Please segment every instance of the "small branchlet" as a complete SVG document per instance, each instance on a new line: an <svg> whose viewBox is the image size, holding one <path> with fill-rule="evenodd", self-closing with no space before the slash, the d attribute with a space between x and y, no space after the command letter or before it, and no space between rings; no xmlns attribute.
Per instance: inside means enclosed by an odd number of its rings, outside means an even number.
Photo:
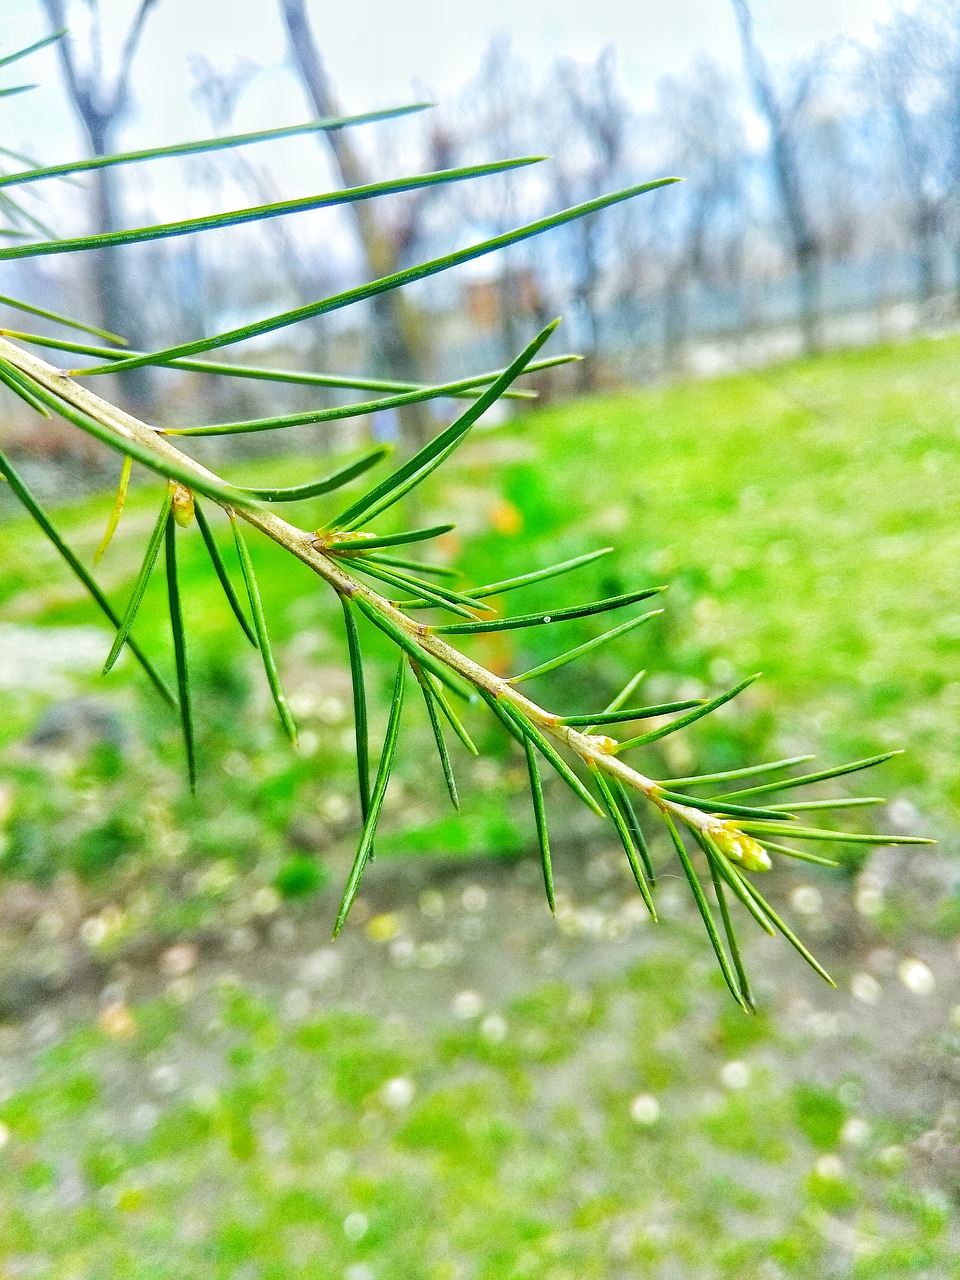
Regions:
<svg viewBox="0 0 960 1280"><path fill-rule="evenodd" d="M296 744L296 728L283 690L244 528L253 528L305 564L334 591L342 606L353 687L362 835L334 928L342 929L369 859L400 739L408 674L419 684L450 801L460 804L444 722L469 752L477 750L448 693L487 707L524 749L548 904L555 903L542 767L547 764L588 808L611 823L644 901L654 920L656 870L633 802L645 801L647 817L665 828L734 999L746 1010L753 1002L731 916L730 895L763 930L782 934L827 981L831 979L748 878L770 868L773 854L830 864L830 860L783 843L928 844L919 838L854 833L801 825L796 814L814 807L851 807L855 799L766 804L767 797L880 764L886 754L797 777L786 772L802 760L781 760L723 773L657 781L626 762L624 753L651 745L709 715L747 688L754 676L715 697L644 705L633 697L645 673L639 672L608 706L588 715L552 713L525 695L518 686L585 657L654 618L660 610L632 614L611 629L509 679L499 676L455 646L478 635L509 630L563 627L567 621L631 608L664 589L653 585L554 611L500 613L485 601L575 571L609 552L609 548L483 586L454 590L448 568L390 554L395 548L430 542L452 530L449 524L390 532L369 527L453 456L484 412L501 399L531 395L516 383L523 374L573 359L569 356L539 357L557 322L548 326L503 370L435 386L220 364L194 357L385 293L677 181L668 177L597 197L501 235L324 299L221 333L152 352L132 351L116 335L4 295L0 302L102 339L108 347L5 330L0 338L0 383L37 413L59 415L117 451L123 458L120 488L98 557L115 531L134 462L163 480L162 504L128 603L117 612L8 460L0 453L0 473L116 629L105 672L128 646L163 697L179 709L191 786L195 779L196 755L185 624L190 615L181 597L176 540L195 518L228 606L260 658L284 730ZM312 532L282 518L274 508L336 492L384 461L389 450L377 447L325 477L290 488L241 488L223 480L175 445L173 438L269 430L356 416L443 397L468 402L460 414L424 446ZM96 359L85 375L156 365L193 373L346 388L382 396L329 410L211 426L165 428L137 420L27 349L34 344ZM499 173L539 159L523 157L285 202L78 239L31 241L16 225L0 230L16 243L0 250L0 260L87 250L187 234ZM419 106L64 164L0 173L0 187L34 183L96 168L251 144L297 132L352 127ZM398 664L390 717L372 783L361 632L371 624L396 647ZM163 545L178 694L174 695L133 636L133 625ZM199 497L219 506L229 521L243 588L238 588ZM699 790L764 775L768 779L740 790L704 796ZM652 720L653 727L619 740L609 730ZM428 624L411 617L413 609L440 615ZM710 883L720 926L703 886ZM4 208L15 218L19 208L7 196Z"/></svg>
<svg viewBox="0 0 960 1280"><path fill-rule="evenodd" d="M829 864L829 860L780 842L906 844L929 843L916 837L838 831L801 825L797 815L815 802L764 804L756 800L877 766L894 752L806 774L787 772L807 758L791 758L722 773L657 780L625 762L624 751L657 742L713 712L750 686L753 675L717 697L626 707L641 680L635 677L608 706L588 714L561 715L547 710L518 690L516 677L499 677L452 644L451 639L500 630L563 625L564 621L633 606L662 588L646 587L579 606L485 618L483 599L492 588L453 591L426 580L419 571L383 566L376 553L385 545L441 537L451 525L384 535L365 529L342 530L334 523L318 533L299 528L258 503L219 501L231 524L252 625L248 619L211 529L186 480L192 475L207 494L238 492L148 426L106 402L32 354L0 338L0 358L14 369L40 402L72 408L80 424L88 417L113 433L120 452L132 440L153 470L168 481L155 529L111 652L110 663L131 640L131 628L164 539L177 664L177 685L192 780L195 756L181 604L176 579L175 530L195 513L229 606L259 650L283 727L294 742L296 731L286 702L242 525L258 530L313 569L336 593L343 605L354 690L360 799L364 820L362 841L336 921L336 933L344 926L371 853L383 799L397 753L406 667L421 688L444 782L453 803L459 805L452 758L441 727L444 719L473 751L473 743L442 690L477 694L524 748L548 902L554 906L553 872L540 761L550 766L589 808L605 817L621 842L638 889L655 919L655 869L630 797L646 800L648 816L665 827L734 998L746 1009L753 1004L727 898L729 894L763 930L782 934L827 981L831 979L747 877L771 869L773 854ZM367 619L394 643L401 657L391 719L374 782L370 784L366 689L358 622ZM371 490L379 514L433 470L436 458L468 434L449 428ZM369 574L414 594L412 604L471 620L423 624L363 580ZM504 386L518 376L546 338L540 334L498 380ZM527 576L530 582L575 571L594 557L579 558ZM653 719L655 728L620 741L603 730ZM524 675L540 675L595 649L589 642ZM760 777L746 788L705 796L698 791ZM702 856L716 907L712 908L693 857ZM653 616L647 612L613 629L617 636ZM349 507L351 524L366 500L360 497ZM848 799L815 803L843 809ZM571 767L570 758L585 768L585 780Z"/></svg>

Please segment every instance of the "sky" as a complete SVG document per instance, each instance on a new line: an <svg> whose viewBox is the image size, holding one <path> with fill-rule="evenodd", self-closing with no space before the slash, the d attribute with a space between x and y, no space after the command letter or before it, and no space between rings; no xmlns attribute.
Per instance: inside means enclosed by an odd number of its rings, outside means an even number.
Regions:
<svg viewBox="0 0 960 1280"><path fill-rule="evenodd" d="M476 75L485 49L494 36L508 35L515 53L539 81L558 57L592 62L607 45L615 46L619 79L628 99L639 109L652 103L657 81L709 55L740 73L740 54L730 0L493 0L477 0L471 5L427 0L350 0L349 5L307 0L313 26L344 111L351 113L427 100L444 106ZM250 131L306 121L311 116L300 87L286 66L287 50L276 0L159 0L149 19L135 67L136 106L115 144L121 150L194 139L217 133L192 96L197 55L223 70L245 60L263 68L245 90L226 132ZM56 50L47 49L3 72L0 86L28 78L40 86L31 93L1 101L5 145L48 164L86 156L86 145L62 94ZM751 0L757 32L767 57L776 65L837 37L867 40L898 0ZM193 162L164 161L124 170L125 223L152 222L257 202L246 188L210 190ZM304 138L244 150L252 163L270 170L260 200L288 198L329 189L337 183L314 139ZM373 171L406 173L421 166L417 128L403 123L390 135L381 124L356 131L361 147L379 147ZM40 0L1 0L0 57L48 33ZM332 255L349 262L353 234L342 215L331 213L284 219L293 243L316 243L318 226ZM81 234L86 228L86 204L65 184L47 184L42 191L44 214L61 235ZM137 0L99 0L105 37L105 62L113 67ZM68 19L83 49L83 21L95 0L67 0ZM483 259L470 270L479 274L495 269L492 260ZM411 155L395 155L390 147L411 146ZM210 238L239 237L239 232L213 232Z"/></svg>
<svg viewBox="0 0 960 1280"><path fill-rule="evenodd" d="M475 74L484 46L498 33L508 33L516 51L539 73L557 56L591 60L608 44L615 44L621 80L630 98L642 107L660 75L679 70L706 52L736 68L739 64L735 27L728 0L523 0L482 0L469 6L428 0L353 0L345 6L310 0L311 15L328 66L347 110L360 111L428 96L441 103ZM192 135L197 126L190 104L190 55L200 53L220 67L242 57L279 70L261 77L241 108L240 127L290 122L304 117L303 99L280 68L286 52L274 0L161 0L150 19L138 64L140 109L130 125L130 141L155 143ZM864 40L889 11L893 0L754 0L755 23L767 55L775 63L840 35ZM19 127L23 142L29 134L48 160L75 149L79 142L58 98L54 55L47 50L30 61L29 72L43 87L30 97L29 118ZM47 32L38 0L4 0L0 55ZM101 0L107 29L118 40L135 6L133 0ZM70 10L79 23L85 6L75 0ZM63 131L68 130L72 147L63 150Z"/></svg>

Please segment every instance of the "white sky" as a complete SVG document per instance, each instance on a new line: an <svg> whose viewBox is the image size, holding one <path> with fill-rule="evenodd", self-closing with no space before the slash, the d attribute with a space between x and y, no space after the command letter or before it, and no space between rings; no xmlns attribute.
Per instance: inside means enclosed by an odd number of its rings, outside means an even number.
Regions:
<svg viewBox="0 0 960 1280"><path fill-rule="evenodd" d="M591 60L608 43L616 45L621 79L630 98L642 105L660 74L678 70L704 52L738 66L736 32L728 0L481 0L471 5L423 0L357 0L337 5L310 0L315 29L346 110L359 111L429 96L436 102L453 95L476 72L483 49L493 34L508 32L517 52L539 72L557 55ZM274 0L162 0L151 17L138 64L140 112L130 125L124 145L170 141L194 135L199 126L190 116L188 55L201 51L213 64L228 65L238 56L278 68L286 54ZM768 56L776 62L841 34L864 40L889 11L893 0L753 0L757 28ZM80 143L72 133L67 146L60 137L67 119L59 106L53 53L46 51L20 66L44 87L4 107L4 118L21 142L31 142L48 162L73 154ZM238 127L260 127L307 118L302 99L284 74L263 77L238 116ZM46 33L38 0L0 0L3 16L0 55ZM133 0L101 0L110 27L119 34L134 7Z"/></svg>
<svg viewBox="0 0 960 1280"><path fill-rule="evenodd" d="M478 0L472 5L426 0L351 0L347 5L308 0L315 31L347 114L428 99L442 105L476 76L483 53L493 35L508 34L515 53L539 80L557 56L592 61L607 44L615 45L620 83L636 107L648 105L659 77L680 71L706 53L739 71L739 48L729 0ZM228 68L244 58L265 69L245 90L229 130L238 132L306 121L311 116L298 84L285 67L287 51L276 0L161 0L151 14L135 67L137 109L116 142L120 150L204 137L215 131L192 99L191 55L201 54L216 67ZM56 51L47 49L4 72L0 84L37 81L36 91L0 102L4 145L48 164L84 156L87 149L61 93ZM757 30L768 58L775 64L841 35L865 41L898 0L752 0ZM177 218L250 203L250 190L234 186L212 193L191 163L169 161L125 170L126 224ZM269 181L260 198L266 200L303 195L335 186L325 154L312 139L295 139L245 153L256 166L269 165ZM320 234L334 261L349 261L352 232L338 211L283 219L292 243L315 245ZM48 33L39 0L0 0L0 57ZM42 191L44 214L64 236L86 230L86 203L73 187L49 183ZM136 7L136 0L100 0L110 66ZM403 146L418 135L416 126L398 125L392 135L373 125L358 132L357 143ZM421 165L414 144L414 157L377 155L376 171L406 173ZM240 231L209 232L209 241L224 237L228 253L244 242ZM67 9L78 30L88 8L81 0L72 0ZM481 275L495 266L486 258L467 270Z"/></svg>

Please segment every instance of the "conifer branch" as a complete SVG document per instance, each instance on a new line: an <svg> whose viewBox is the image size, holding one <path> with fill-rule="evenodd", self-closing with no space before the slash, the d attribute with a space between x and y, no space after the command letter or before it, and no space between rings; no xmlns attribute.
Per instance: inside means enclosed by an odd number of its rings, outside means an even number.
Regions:
<svg viewBox="0 0 960 1280"><path fill-rule="evenodd" d="M354 607L394 642L421 682L448 787L455 797L449 758L439 730L435 702L451 717L438 683L477 694L525 747L548 896L554 897L537 751L594 811L607 815L623 844L641 892L654 917L652 865L628 796L639 795L667 828L729 986L744 1009L753 1004L721 882L728 885L753 918L765 928L775 925L823 977L828 975L753 888L744 873L769 870L772 853L794 853L772 837L811 841L899 844L930 843L915 837L868 835L801 826L787 805L765 808L732 801L832 778L884 762L886 755L797 777L789 776L724 796L692 796L675 788L727 781L728 773L660 782L623 760L623 750L650 744L714 711L747 686L755 676L709 701L634 708L636 720L654 713L664 722L645 734L620 741L595 729L625 722L631 712L621 709L637 680L606 710L587 716L565 716L546 709L518 689L516 678L499 676L462 651L448 637L526 626L547 626L633 604L662 588L645 587L584 605L484 621L480 589L466 594L429 586L404 570L377 568L377 579L421 593L411 604L452 612L470 622L423 624L364 580L366 543L380 548L384 539L358 528L368 511L379 512L439 466L461 442L477 416L477 405L501 396L543 342L545 330L464 415L343 513L342 521L317 532L301 528L260 501L267 490L240 490L179 449L169 435L115 406L35 354L0 336L0 361L15 372L40 407L54 411L179 488L202 493L224 508L243 552L241 520L306 565L333 590L347 611ZM402 680L399 676L390 729L373 795L361 788L365 819L361 846L335 928L342 928L373 844L383 796L396 753ZM250 588L252 567L242 555L259 646L281 715L285 706L257 592ZM684 830L707 859L730 954L729 958L682 836ZM574 757L600 792L595 797L556 748ZM193 733L188 707L181 708L192 775ZM354 644L350 662L355 682L364 680ZM183 703L187 683L178 648L178 682ZM590 642L562 658L577 657L596 647ZM361 683L354 704L366 707ZM798 762L785 761L761 768L772 770ZM759 770L752 766L733 773L746 776ZM420 532L434 537L448 526Z"/></svg>

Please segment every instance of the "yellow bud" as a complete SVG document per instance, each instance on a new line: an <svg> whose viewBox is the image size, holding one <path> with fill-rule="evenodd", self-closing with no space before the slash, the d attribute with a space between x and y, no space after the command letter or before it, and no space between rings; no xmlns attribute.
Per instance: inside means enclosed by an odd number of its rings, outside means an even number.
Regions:
<svg viewBox="0 0 960 1280"><path fill-rule="evenodd" d="M137 1023L133 1013L128 1006L121 1001L115 1001L105 1006L100 1013L97 1020L100 1030L112 1039L119 1040L130 1039L136 1035Z"/></svg>
<svg viewBox="0 0 960 1280"><path fill-rule="evenodd" d="M312 539L313 545L321 550L362 550L362 543L376 538L376 534L365 531L329 531L317 530Z"/></svg>
<svg viewBox="0 0 960 1280"><path fill-rule="evenodd" d="M401 930L402 924L400 917L397 913L389 912L376 915L366 925L367 936L373 941L379 943L387 943L397 937Z"/></svg>
<svg viewBox="0 0 960 1280"><path fill-rule="evenodd" d="M173 490L172 503L172 510L175 521L180 527L187 527L192 522L194 515L194 500L192 492L184 485L176 483Z"/></svg>
<svg viewBox="0 0 960 1280"><path fill-rule="evenodd" d="M749 871L766 871L771 869L772 864L768 853L758 842L731 823L718 823L709 827L709 834L722 853L731 861L739 864Z"/></svg>

